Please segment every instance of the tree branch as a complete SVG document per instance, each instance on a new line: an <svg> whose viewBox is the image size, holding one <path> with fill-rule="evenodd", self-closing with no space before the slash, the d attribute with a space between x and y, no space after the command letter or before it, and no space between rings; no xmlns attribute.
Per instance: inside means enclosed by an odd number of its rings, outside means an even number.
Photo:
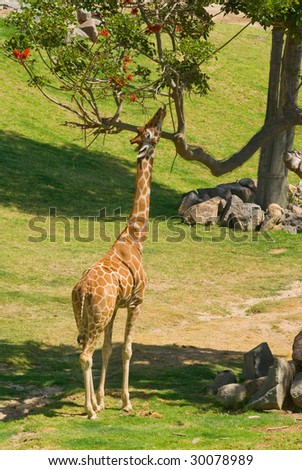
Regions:
<svg viewBox="0 0 302 470"><path fill-rule="evenodd" d="M277 135L284 131L288 130L294 126L302 124L302 109L295 108L282 118L275 122L263 126L250 140L241 150L235 153L225 160L217 160L207 153L200 147L193 147L187 144L184 135L180 134L175 134L174 144L179 155L183 158L189 161L197 161L203 164L210 169L211 173L215 176L220 176L230 172L242 165L252 157L259 148L271 140Z"/></svg>

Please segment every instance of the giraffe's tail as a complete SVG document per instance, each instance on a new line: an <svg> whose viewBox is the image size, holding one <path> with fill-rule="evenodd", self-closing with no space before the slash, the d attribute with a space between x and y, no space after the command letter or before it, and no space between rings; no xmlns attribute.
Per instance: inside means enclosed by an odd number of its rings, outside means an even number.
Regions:
<svg viewBox="0 0 302 470"><path fill-rule="evenodd" d="M78 330L78 334L77 339L78 344L82 345L84 341L84 337L85 325L87 325L87 315L85 305L87 300L88 294L84 291L80 289L74 289L72 293L73 305L74 315Z"/></svg>
<svg viewBox="0 0 302 470"><path fill-rule="evenodd" d="M85 292L83 293L81 293L81 298L80 317L78 327L79 333L77 337L77 341L79 345L82 345L84 342L84 333L85 329L84 326L87 321L87 318L85 312L85 304L87 297L87 293Z"/></svg>

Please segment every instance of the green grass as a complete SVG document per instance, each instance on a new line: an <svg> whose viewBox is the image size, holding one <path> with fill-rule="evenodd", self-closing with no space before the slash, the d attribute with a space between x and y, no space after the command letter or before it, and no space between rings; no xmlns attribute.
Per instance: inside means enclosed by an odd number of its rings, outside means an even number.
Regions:
<svg viewBox="0 0 302 470"><path fill-rule="evenodd" d="M36 90L28 87L22 69L0 55L1 104L0 131L0 237L2 244L0 255L1 380L0 399L5 417L0 424L0 449L299 449L300 444L294 415L279 413L259 413L257 419L249 419L255 413L244 409L237 413L224 411L206 391L207 385L219 370L231 368L240 375L243 353L263 340L268 341L277 333L280 354L286 355L291 347L283 327L274 321L263 338L257 329L258 314L271 312L265 300L259 301L258 311L248 311L249 330L237 332L235 324L230 325L232 308L251 298L264 299L289 286L293 280L302 280L300 264L301 237L274 231L269 239L261 236L254 240L251 235L198 228L197 232L170 219L164 223L160 218L176 215L182 192L206 185L213 185L245 176L256 177L257 155L233 174L216 179L203 167L177 159L172 174L170 170L174 156L173 146L162 140L157 152L152 189L150 238L144 248L144 263L149 279L144 309L136 331L130 383L134 411L128 415L119 410L121 379L121 346L125 316L124 311L119 312L114 333L115 346L109 370L107 408L95 423L83 417L83 379L78 360L77 333L70 302L71 289L83 270L100 257L112 242L98 239L96 223L94 240L78 242L74 237L75 216L81 217L80 229L83 238L88 232L88 217L96 217L101 208L106 207L108 216L118 207L125 216L131 208L134 187L135 155L129 144L130 134L126 132L96 143L87 152L80 134L62 125L69 116L45 101ZM238 149L263 123L270 42L270 34L251 27L239 39L220 54L219 60L207 65L211 78L212 93L197 102L195 98L187 101L189 135L191 142L200 143L218 157L223 158ZM240 27L232 25L218 25L212 38L219 46ZM297 300L288 321L299 327ZM48 230L43 242L29 242L40 234L33 227ZM106 235L113 240L116 223L112 222L105 225ZM95 353L94 372L97 381L101 360L99 351ZM140 124L146 117L134 108L134 121ZM288 303L273 306L286 317ZM52 223L56 228L56 240L50 241L49 228ZM61 219L48 216L50 207L55 208ZM8 32L1 21L1 37ZM71 230L70 241L66 241L67 229ZM277 430L286 425L292 432ZM205 321L202 315L209 316L212 321ZM238 329L243 319L237 318ZM301 140L297 131L297 147Z"/></svg>

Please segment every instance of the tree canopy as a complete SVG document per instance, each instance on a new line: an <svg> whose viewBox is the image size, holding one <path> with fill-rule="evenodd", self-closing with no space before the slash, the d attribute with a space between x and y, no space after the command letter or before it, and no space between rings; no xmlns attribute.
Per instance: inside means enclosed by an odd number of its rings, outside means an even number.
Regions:
<svg viewBox="0 0 302 470"><path fill-rule="evenodd" d="M186 121L184 103L186 95L192 93L202 95L209 90L208 77L203 68L203 64L215 55L215 49L209 40L209 34L214 23L206 8L212 3L207 0L154 0L109 0L101 2L96 1L60 0L53 2L49 0L28 0L20 13L10 14L10 23L14 25L16 34L7 41L4 46L7 56L22 65L30 76L29 83L37 87L50 100L74 114L75 120L70 123L92 133L93 139L102 134L114 134L123 130L136 131L138 126L123 114L124 107L136 105L146 106L151 98L168 104L173 118L174 132L162 132L162 137L174 142L177 153L184 159L197 161L208 167L213 174L218 176L231 171L244 163L262 146L279 135L302 123L302 111L296 106L287 107L272 120L267 120L264 125L247 143L244 147L223 161L209 154L200 146L190 146L186 139ZM301 2L296 0L219 0L224 12L245 13L252 22L258 22L264 27L272 27L290 31L291 37L301 40L302 20Z"/></svg>
<svg viewBox="0 0 302 470"><path fill-rule="evenodd" d="M219 3L224 5L224 9L227 14L231 12L237 14L241 12L245 14L254 22L260 23L264 27L269 27L276 26L288 28L294 31L302 30L302 17L301 0L223 0L219 0Z"/></svg>
<svg viewBox="0 0 302 470"><path fill-rule="evenodd" d="M25 67L30 76L30 83L38 88L58 103L69 109L80 118L83 127L97 129L101 132L111 132L121 113L123 103L131 101L143 104L147 98L158 98L162 97L166 100L184 92L205 93L208 88L208 78L200 66L213 54L213 48L207 39L213 23L204 7L210 3L204 0L147 2L143 1L112 0L103 2L62 0L57 2L32 0L26 3L21 13L11 15L10 22L17 26L18 33L5 44L6 52ZM94 21L98 23L96 40L92 42L75 33L75 26L77 22L76 13L80 9L86 9L94 14L90 24ZM115 107L111 120L102 115L102 101L112 97ZM50 91L56 89L62 91L70 96L68 105L51 96ZM17 54L28 50L37 52L25 58Z"/></svg>

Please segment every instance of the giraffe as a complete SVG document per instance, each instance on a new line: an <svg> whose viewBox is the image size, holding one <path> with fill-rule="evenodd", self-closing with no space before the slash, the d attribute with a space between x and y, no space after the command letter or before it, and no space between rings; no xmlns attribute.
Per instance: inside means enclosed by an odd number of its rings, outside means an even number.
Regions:
<svg viewBox="0 0 302 470"><path fill-rule="evenodd" d="M78 341L82 346L82 351L80 355L80 363L83 371L85 390L85 408L88 418L93 419L97 417L96 412L105 408L105 383L108 364L112 351L112 332L115 318L118 308L127 308L127 315L122 352L123 366L122 397L122 408L129 412L132 408L129 395L129 370L132 353L132 338L133 328L140 313L147 279L142 264L142 248L148 232L148 226L152 169L154 160L155 147L160 138L163 120L166 114L165 108L160 108L153 117L142 127L138 129L137 135L130 142L138 145L137 154L136 186L131 214L124 229L118 237L113 245L102 258L85 271L81 278L72 290L72 305L79 334ZM95 394L93 383L92 370L93 355L102 332L104 332L104 337L102 351L102 366L99 386Z"/></svg>

